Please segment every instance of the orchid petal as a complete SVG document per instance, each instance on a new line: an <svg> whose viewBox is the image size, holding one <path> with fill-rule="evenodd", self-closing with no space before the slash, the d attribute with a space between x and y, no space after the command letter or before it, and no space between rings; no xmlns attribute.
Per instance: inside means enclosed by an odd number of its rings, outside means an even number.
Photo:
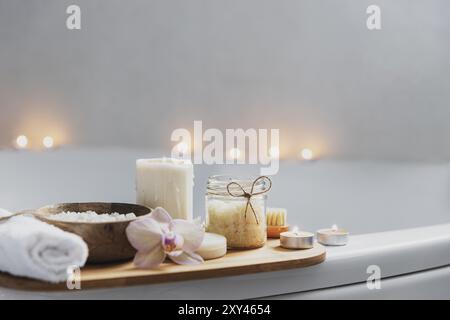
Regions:
<svg viewBox="0 0 450 320"><path fill-rule="evenodd" d="M148 216L146 216L137 219L131 222L126 229L126 233L128 240L133 247L138 251L148 252L152 250L156 247L162 248L162 241L163 233L160 226L158 222Z"/></svg>
<svg viewBox="0 0 450 320"><path fill-rule="evenodd" d="M158 222L163 228L168 229L169 227L169 225L172 220L171 216L170 215L165 209L161 207L158 207L152 211L149 216Z"/></svg>
<svg viewBox="0 0 450 320"><path fill-rule="evenodd" d="M167 256L171 257L178 256L184 253L183 252L182 250L173 250L175 251L167 252L166 251Z"/></svg>
<svg viewBox="0 0 450 320"><path fill-rule="evenodd" d="M182 246L183 251L193 252L197 250L201 245L203 241L204 235L204 231L202 227L198 225L188 221L179 219L176 219L171 221L170 227L171 231L182 236L184 240L183 248Z"/></svg>
<svg viewBox="0 0 450 320"><path fill-rule="evenodd" d="M165 260L166 256L163 249L159 246L158 246L147 252L143 251L139 251L135 256L134 261L133 261L135 266L142 269L150 269L158 267Z"/></svg>
<svg viewBox="0 0 450 320"><path fill-rule="evenodd" d="M199 264L204 262L203 258L199 255L193 252L184 251L182 254L176 255L169 254L168 257L174 262L181 265L192 265Z"/></svg>

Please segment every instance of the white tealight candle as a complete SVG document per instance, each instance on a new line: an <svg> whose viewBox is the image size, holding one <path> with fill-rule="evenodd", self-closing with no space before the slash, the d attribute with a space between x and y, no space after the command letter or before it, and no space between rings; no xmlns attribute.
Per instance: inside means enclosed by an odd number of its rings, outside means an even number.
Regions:
<svg viewBox="0 0 450 320"><path fill-rule="evenodd" d="M196 252L205 260L209 260L222 257L226 254L227 250L227 244L226 239L224 236L212 233L205 233L204 239L201 246Z"/></svg>
<svg viewBox="0 0 450 320"><path fill-rule="evenodd" d="M151 208L162 207L175 219L181 219L192 220L193 216L193 167L192 162L188 160L165 158L159 159L141 159L136 161L136 181L137 203Z"/></svg>
<svg viewBox="0 0 450 320"><path fill-rule="evenodd" d="M292 249L308 249L314 247L314 233L299 231L298 228L294 227L295 228L291 231L284 232L280 234L280 244L283 248Z"/></svg>
<svg viewBox="0 0 450 320"><path fill-rule="evenodd" d="M327 229L322 229L317 231L317 240L322 244L332 246L339 246L346 245L348 241L348 238L349 232L343 229L339 229L335 224L331 228Z"/></svg>

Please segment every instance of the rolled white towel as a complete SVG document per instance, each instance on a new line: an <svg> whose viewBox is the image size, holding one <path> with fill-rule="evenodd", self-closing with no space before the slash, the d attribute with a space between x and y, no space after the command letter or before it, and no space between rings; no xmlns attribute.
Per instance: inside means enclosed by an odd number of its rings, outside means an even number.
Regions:
<svg viewBox="0 0 450 320"><path fill-rule="evenodd" d="M88 257L88 247L80 236L67 232L29 216L15 216L0 224L0 271L7 272L14 275L27 277L46 281L54 283L66 281L68 275L67 270L71 267L83 267Z"/></svg>

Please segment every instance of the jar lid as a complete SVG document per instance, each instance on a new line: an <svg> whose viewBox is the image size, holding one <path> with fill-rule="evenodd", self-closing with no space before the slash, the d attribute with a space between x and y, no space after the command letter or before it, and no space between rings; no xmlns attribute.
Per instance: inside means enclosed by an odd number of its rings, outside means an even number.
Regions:
<svg viewBox="0 0 450 320"><path fill-rule="evenodd" d="M244 177L238 177L227 175L213 175L208 178L207 189L208 194L223 195L228 195L227 187L229 186L229 190L233 193L242 193L242 189L238 186L240 185L246 192L250 193L255 180L259 178L254 176ZM254 186L253 193L257 193L265 190L269 187L266 179L259 179ZM234 183L230 185L233 181Z"/></svg>

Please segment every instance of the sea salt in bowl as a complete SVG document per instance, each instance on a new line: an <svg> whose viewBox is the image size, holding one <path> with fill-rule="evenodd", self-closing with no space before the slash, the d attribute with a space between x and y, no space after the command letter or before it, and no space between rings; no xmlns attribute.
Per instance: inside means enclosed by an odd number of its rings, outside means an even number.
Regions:
<svg viewBox="0 0 450 320"><path fill-rule="evenodd" d="M81 236L87 244L89 249L88 263L101 263L112 262L130 259L134 257L136 251L129 243L126 235L125 230L129 223L139 217L150 213L151 209L141 205L120 203L66 203L47 206L36 210L35 215L38 219L67 231ZM84 213L83 217L75 218L73 213ZM101 215L115 213L109 218ZM97 218L94 213L99 215ZM70 214L61 214L65 212ZM135 217L130 214L133 213Z"/></svg>

